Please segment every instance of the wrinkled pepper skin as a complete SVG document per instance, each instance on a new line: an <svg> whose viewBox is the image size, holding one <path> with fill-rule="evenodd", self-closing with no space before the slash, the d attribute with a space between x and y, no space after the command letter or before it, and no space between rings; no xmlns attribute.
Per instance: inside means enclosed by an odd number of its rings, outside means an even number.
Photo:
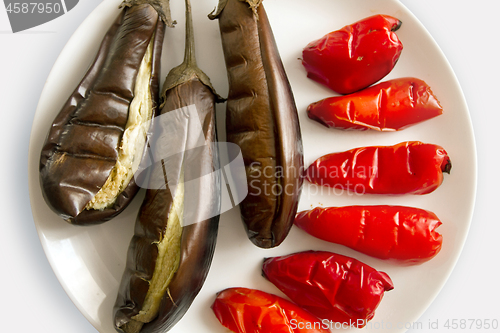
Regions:
<svg viewBox="0 0 500 333"><path fill-rule="evenodd" d="M125 8L106 33L96 57L86 74L62 108L52 124L41 152L40 165L40 182L44 199L52 210L71 224L84 225L101 223L112 218L118 214L127 206L138 190L134 177L120 193L112 206L102 209L84 209L106 182L117 161L121 138L127 123L130 104L134 97L134 88L139 67L151 40L153 38L152 74L149 83L154 117L158 111L158 99L160 62L165 24L160 20L158 12L147 4L143 4ZM145 151L145 145L136 149ZM151 134L146 137L146 145Z"/></svg>
<svg viewBox="0 0 500 333"><path fill-rule="evenodd" d="M221 0L217 13L210 18L218 18L229 83L229 91L227 99L226 127L227 141L236 144L240 147L244 161L247 175L248 194L240 205L241 216L249 238L256 246L263 248L272 248L282 243L291 228L297 208L303 181L303 148L297 111L292 91L283 66L265 10L261 1Z"/></svg>
<svg viewBox="0 0 500 333"><path fill-rule="evenodd" d="M186 54L184 62L170 71L163 87L160 119L156 122L154 155L164 157L154 164L149 181L149 187L137 218L134 235L129 246L127 263L114 309L114 328L119 332L163 333L171 329L184 315L201 289L210 268L216 244L221 201L221 182L215 118L215 103L221 99L213 89L208 78L196 65L194 54L194 39L190 3L186 0ZM159 295L154 301L156 309L146 312L149 294L153 288ZM159 281L161 288L155 289L155 275L162 271L166 273ZM169 247L160 258L163 246ZM195 112L188 114L187 107Z"/></svg>
<svg viewBox="0 0 500 333"><path fill-rule="evenodd" d="M344 323L348 327L354 325L360 328L365 326L367 322L373 318L376 310L380 303L385 292L393 289L394 285L388 275L373 268L355 259L329 252L321 251L307 251L284 256L265 259L262 272L265 277L290 298L293 302L321 319L326 319L335 322Z"/></svg>
<svg viewBox="0 0 500 333"><path fill-rule="evenodd" d="M367 88L349 95L330 97L309 105L307 111L308 117L330 128L364 130L371 129L381 131L397 131L412 125L441 115L443 110L438 100L430 88L423 80L409 77L386 81Z"/></svg>
<svg viewBox="0 0 500 333"><path fill-rule="evenodd" d="M296 226L313 236L326 241L346 246L368 255L382 259L395 259L398 263L409 264L420 264L433 258L441 250L443 238L436 230L442 223L434 213L426 210L412 207L380 205L378 206L351 206L322 208L318 207L311 210L298 213L294 222Z"/></svg>
<svg viewBox="0 0 500 333"><path fill-rule="evenodd" d="M307 72L307 76L313 80L320 83L341 94L349 94L367 87L383 78L393 69L401 54L403 46L395 32L401 25L401 21L388 15L374 15L330 33L317 40L310 43L303 49L302 62Z"/></svg>
<svg viewBox="0 0 500 333"><path fill-rule="evenodd" d="M306 178L310 183L334 188L338 190L349 192L373 194L428 194L438 188L443 182L443 172L449 173L451 169L451 161L446 151L438 145L424 143L417 141L407 141L391 146L374 146L357 148L342 152L324 155L312 163L306 170Z"/></svg>
<svg viewBox="0 0 500 333"><path fill-rule="evenodd" d="M220 292L217 296L212 306L213 312L221 324L233 332L238 333L328 333L330 332L320 320L300 307L278 296L258 290L245 288L229 288Z"/></svg>

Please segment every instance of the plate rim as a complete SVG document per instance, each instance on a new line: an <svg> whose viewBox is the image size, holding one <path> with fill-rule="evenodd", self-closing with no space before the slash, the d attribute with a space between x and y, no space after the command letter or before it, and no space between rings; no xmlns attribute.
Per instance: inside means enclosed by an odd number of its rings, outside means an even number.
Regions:
<svg viewBox="0 0 500 333"><path fill-rule="evenodd" d="M75 41L76 36L81 35L88 22L93 20L96 12L104 9L120 2L119 0L107 0L100 3L84 20L71 36L54 63L41 92L31 127L28 154L28 176L29 198L31 206L31 211L37 232L39 238L46 257L58 281L63 288L65 292L78 309L83 316L99 331L99 323L95 322L83 309L73 293L72 294L58 269L53 257L49 255L48 247L49 245L44 233L37 219L37 214L33 207L33 201L37 199L36 195L33 188L34 184L39 184L37 171L39 162L39 152L33 150L34 143L37 137L34 133L36 125L39 123L38 119L42 117L40 109L42 109L41 102L55 74L54 68L66 54L69 50L69 44ZM459 241L459 251L455 252L451 257L452 263L446 273L446 276L439 282L440 286L432 296L427 299L426 305L414 316L416 321L424 314L437 297L452 275L463 251L473 221L473 217L476 205L478 178L478 168L477 147L471 115L466 99L459 81L453 69L446 56L434 38L417 17L402 3L397 0L388 0L398 7L403 8L406 14L410 16L420 26L420 31L426 33L426 39L432 42L435 49L437 50L447 66L446 70L451 76L456 89L460 92L459 96L460 102L465 108L469 127L472 153L471 160L473 169L470 173L473 191L471 195L472 200L469 204L466 229Z"/></svg>

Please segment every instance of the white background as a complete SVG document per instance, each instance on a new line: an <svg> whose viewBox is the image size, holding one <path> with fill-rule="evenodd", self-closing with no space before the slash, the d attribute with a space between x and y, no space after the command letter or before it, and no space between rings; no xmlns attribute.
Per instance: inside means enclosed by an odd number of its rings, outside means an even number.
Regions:
<svg viewBox="0 0 500 333"><path fill-rule="evenodd" d="M30 209L27 174L28 148L31 127L36 107L46 79L57 57L74 31L101 1L95 0L81 0L76 7L65 15L53 21L21 33L12 34L4 8L0 6L0 111L3 126L0 133L3 155L0 182L1 221L0 244L1 271L0 278L0 317L3 331L12 332L93 333L97 332L78 311L64 292L46 260L35 229ZM500 83L500 51L498 31L498 17L500 2L496 0L479 0L467 3L450 0L402 0L431 33L447 57L460 82L468 104L474 128L478 155L478 191L471 229L460 259L449 280L433 303L409 332L432 332L454 331L443 329L446 319L500 319L500 290L499 286L500 220L498 216L500 181L497 169L500 165L500 114L498 103ZM429 323L439 321L440 330L428 329ZM475 329L465 329L458 332L482 332Z"/></svg>

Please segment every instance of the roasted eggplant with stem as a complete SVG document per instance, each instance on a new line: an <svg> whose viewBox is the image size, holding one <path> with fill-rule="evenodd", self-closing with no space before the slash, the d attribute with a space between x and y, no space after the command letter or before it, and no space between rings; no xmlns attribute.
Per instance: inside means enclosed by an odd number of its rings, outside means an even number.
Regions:
<svg viewBox="0 0 500 333"><path fill-rule="evenodd" d="M303 150L298 116L293 94L282 63L266 13L261 0L220 0L217 10L208 17L218 18L229 83L229 91L227 101L226 124L227 141L236 144L240 147L245 164L248 187L248 195L240 204L241 215L249 238L256 245L263 248L269 248L277 246L285 239L293 223L299 200L303 179Z"/></svg>
<svg viewBox="0 0 500 333"><path fill-rule="evenodd" d="M122 3L123 8L119 16L106 33L94 61L53 122L41 151L40 164L40 182L44 199L52 210L71 224L84 225L101 223L119 214L130 202L139 189L134 176L138 170L150 137L150 125L158 110L160 61L165 25L173 26L167 0L127 0Z"/></svg>
<svg viewBox="0 0 500 333"><path fill-rule="evenodd" d="M118 332L164 332L170 329L186 312L203 285L211 264L216 242L221 201L219 167L215 115L215 104L220 98L213 89L208 78L196 65L194 49L194 38L190 2L186 0L186 46L184 62L169 72L163 88L161 114L155 124L154 155L157 162L153 165L148 188L136 222L134 234L128 250L127 264L122 280L114 310L114 324Z"/></svg>

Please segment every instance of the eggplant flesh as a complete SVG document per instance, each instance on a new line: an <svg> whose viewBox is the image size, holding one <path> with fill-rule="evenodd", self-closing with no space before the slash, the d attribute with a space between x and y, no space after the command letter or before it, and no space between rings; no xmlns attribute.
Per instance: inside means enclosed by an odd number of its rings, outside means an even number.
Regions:
<svg viewBox="0 0 500 333"><path fill-rule="evenodd" d="M147 3L124 9L106 33L94 61L82 80L59 112L52 124L41 152L40 163L40 182L44 199L52 210L71 224L84 225L101 223L114 217L124 209L135 195L139 188L133 176L146 152L145 148L151 135L149 129L158 110L158 79L165 24L161 20L157 11Z"/></svg>
<svg viewBox="0 0 500 333"><path fill-rule="evenodd" d="M141 331L143 325L153 320L158 314L161 301L173 276L179 267L182 230L184 191L182 175L180 175L179 182L174 190L168 185L156 190L148 191L139 214L134 236L130 245L126 271L123 278L122 287L124 294L129 295L131 304L125 304L118 316L125 313L126 317L117 322L116 327L119 331L130 333ZM156 180L164 178L163 163L160 163L153 172L152 179ZM176 169L182 172L181 167Z"/></svg>
<svg viewBox="0 0 500 333"><path fill-rule="evenodd" d="M194 52L194 37L190 1L186 0L186 49L183 63L170 71L165 81L162 94L161 114L156 121L152 143L155 159L145 197L137 218L134 234L128 250L127 262L114 308L114 323L116 331L130 333L142 332L147 333L166 332L183 317L203 285L209 270L215 249L221 203L221 181L218 152L215 113L215 103L221 99L215 92L207 76L197 67Z"/></svg>
<svg viewBox="0 0 500 333"><path fill-rule="evenodd" d="M240 204L240 212L249 239L257 246L263 248L272 248L281 244L291 228L297 209L303 181L303 148L297 111L292 91L274 39L273 33L261 0L220 0L217 10L210 18L218 18L229 83L229 92L227 100L226 127L227 141L238 145L242 152L247 176L248 194Z"/></svg>
<svg viewBox="0 0 500 333"><path fill-rule="evenodd" d="M152 117L153 104L152 100L150 83L151 79L152 51L153 40L151 40L141 63L136 79L134 93L136 94L130 104L128 117L126 126L121 139L117 161L108 178L103 186L97 193L93 199L85 206L85 209L104 209L112 206L115 202L119 194L129 183L132 177L137 170L142 159L142 150L146 142L149 122Z"/></svg>
<svg viewBox="0 0 500 333"><path fill-rule="evenodd" d="M216 141L214 96L211 90L198 80L194 78L167 91L162 113L155 125L154 156L161 156L170 151L178 152L154 164L145 198L138 215L133 238L129 247L127 263L115 305L115 328L120 332L162 332L172 327L185 313L201 288L209 269L215 248L220 208L220 181L218 155ZM190 124L193 120L200 124L201 132L193 131ZM201 137L205 145L197 147ZM191 113L185 112L186 107L191 109ZM171 117L161 118L170 113Z"/></svg>

